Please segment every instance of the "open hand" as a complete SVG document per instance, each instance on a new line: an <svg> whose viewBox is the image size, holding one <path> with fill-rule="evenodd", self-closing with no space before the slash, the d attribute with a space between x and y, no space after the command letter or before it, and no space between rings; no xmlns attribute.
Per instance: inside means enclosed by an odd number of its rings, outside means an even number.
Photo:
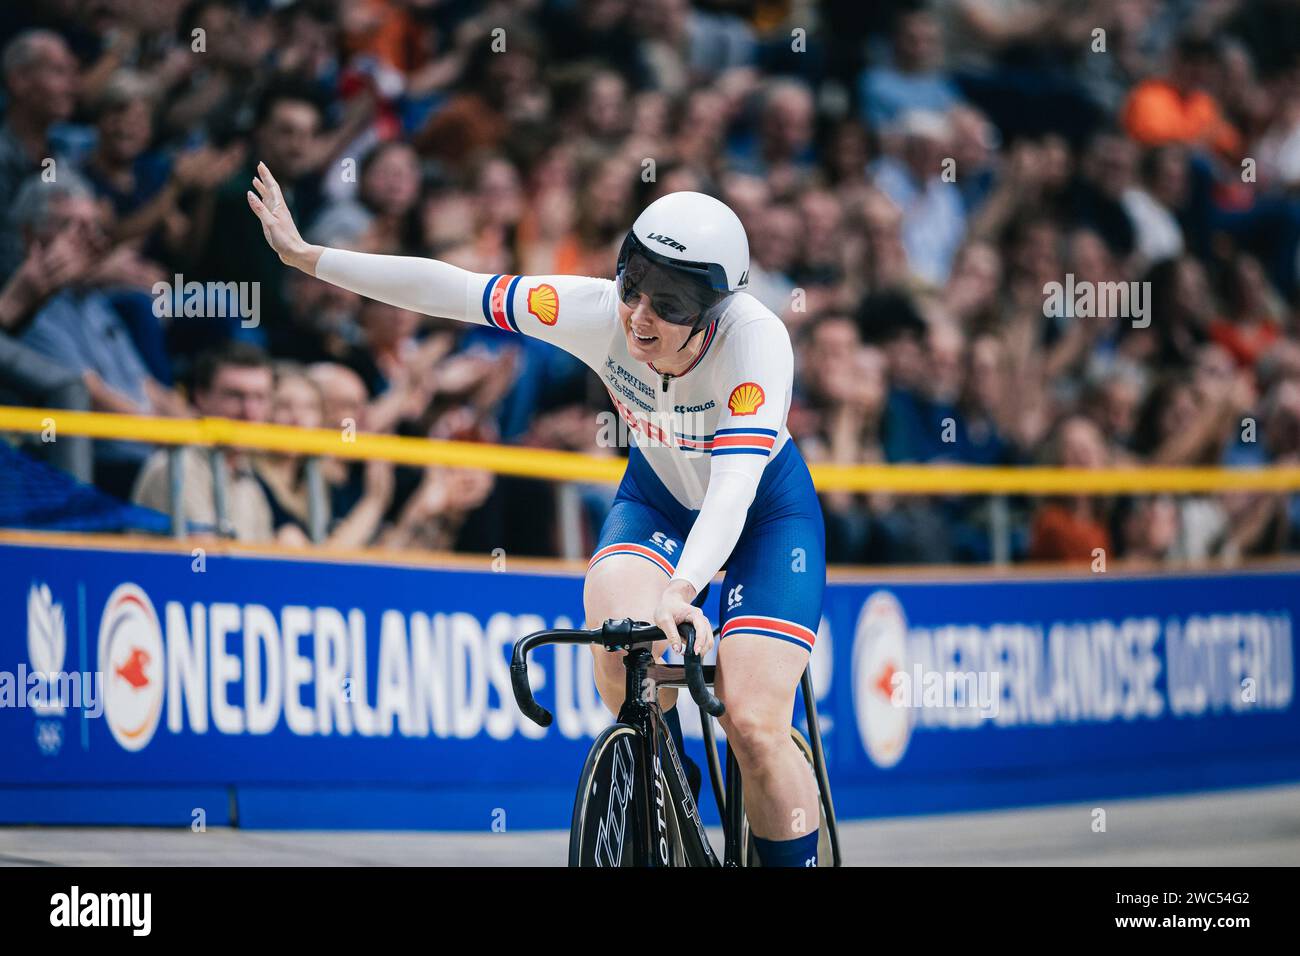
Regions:
<svg viewBox="0 0 1300 956"><path fill-rule="evenodd" d="M294 222L280 187L264 162L258 162L257 175L253 180L253 185L257 192L247 191L247 198L251 208L261 223L265 239L284 263L314 275L314 267L320 252L319 248L310 246L303 240Z"/></svg>

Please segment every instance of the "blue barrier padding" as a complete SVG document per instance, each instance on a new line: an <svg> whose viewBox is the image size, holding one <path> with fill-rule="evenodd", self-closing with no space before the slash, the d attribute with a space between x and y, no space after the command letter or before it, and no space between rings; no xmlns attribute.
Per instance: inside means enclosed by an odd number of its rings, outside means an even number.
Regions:
<svg viewBox="0 0 1300 956"><path fill-rule="evenodd" d="M0 825L74 825L171 826L189 828L200 818L207 827L232 825L230 791L221 787L101 787L89 785L73 787L0 787ZM201 818L194 813L200 809L204 812Z"/></svg>
<svg viewBox="0 0 1300 956"><path fill-rule="evenodd" d="M585 648L547 648L535 655L535 691L557 720L545 731L522 718L511 696L507 659L515 640L534 630L582 621L580 575L483 568L394 566L246 555L143 552L0 541L0 822L187 825L194 806L244 827L485 829L500 811L509 829L567 828L577 775L591 742L609 718L592 687L590 654ZM1278 568L1231 572L933 580L835 581L829 585L811 669L837 810L843 819L962 811L1213 790L1300 780L1300 713L1295 700L1296 616L1300 609L1300 573ZM33 692L30 674L61 674L68 693L57 700ZM689 752L703 765L697 716L682 714ZM706 782L704 818L716 821ZM716 621L718 587L706 611Z"/></svg>

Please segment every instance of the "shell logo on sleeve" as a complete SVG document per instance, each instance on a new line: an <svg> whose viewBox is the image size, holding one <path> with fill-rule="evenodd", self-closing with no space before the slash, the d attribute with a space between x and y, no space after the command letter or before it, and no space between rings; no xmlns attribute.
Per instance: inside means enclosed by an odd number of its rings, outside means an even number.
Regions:
<svg viewBox="0 0 1300 956"><path fill-rule="evenodd" d="M763 390L757 383L747 382L739 385L732 391L728 400L728 407L732 414L737 416L754 414L765 402L765 394Z"/></svg>
<svg viewBox="0 0 1300 956"><path fill-rule="evenodd" d="M557 323L559 305L558 294L555 288L549 284L543 284L529 290L527 296L527 310L546 326L553 326Z"/></svg>

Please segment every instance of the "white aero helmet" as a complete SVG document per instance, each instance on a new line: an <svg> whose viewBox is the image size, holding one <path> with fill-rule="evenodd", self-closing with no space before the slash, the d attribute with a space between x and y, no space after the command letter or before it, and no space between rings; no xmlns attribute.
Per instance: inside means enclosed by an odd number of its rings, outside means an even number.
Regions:
<svg viewBox="0 0 1300 956"><path fill-rule="evenodd" d="M637 217L620 250L617 268L618 293L624 303L635 307L643 293L650 296L654 311L667 322L692 327L692 334L708 325L717 314L717 306L732 293L748 286L749 248L743 226L734 212L724 203L700 192L682 191L665 195L651 204Z"/></svg>

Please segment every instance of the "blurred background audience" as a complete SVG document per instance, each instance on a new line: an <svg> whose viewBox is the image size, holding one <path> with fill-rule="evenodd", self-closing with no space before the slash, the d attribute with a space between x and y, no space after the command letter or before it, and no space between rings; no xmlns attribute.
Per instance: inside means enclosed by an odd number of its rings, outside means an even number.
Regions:
<svg viewBox="0 0 1300 956"><path fill-rule="evenodd" d="M373 303L282 267L243 200L255 162L268 162L309 240L367 251L442 258L476 272L613 274L618 243L640 209L665 191L703 189L732 204L751 236L750 291L788 323L798 360L790 430L811 462L1101 466L1300 464L1300 5L1283 0L492 0L51 0L8 6L0 25L0 403L169 416L210 415L332 429L530 445L608 455L609 400L580 363L540 343ZM554 485L472 471L363 464L339 458L321 462L328 545L561 554L561 500ZM1232 495L1011 498L1008 541L1015 560L1222 561L1300 549L1300 495ZM994 517L987 497L824 494L830 561L855 564L989 562ZM299 456L186 453L184 511L194 533L309 545L308 471ZM23 450L114 496L169 512L166 455L126 442L10 439ZM582 547L589 547L614 489L578 486ZM210 500L215 468L225 469L229 527L217 527ZM191 309L190 281L226 290ZM1097 292L1052 305L1051 284ZM256 289L256 322L238 311ZM1125 309L1102 307L1121 286Z"/></svg>

